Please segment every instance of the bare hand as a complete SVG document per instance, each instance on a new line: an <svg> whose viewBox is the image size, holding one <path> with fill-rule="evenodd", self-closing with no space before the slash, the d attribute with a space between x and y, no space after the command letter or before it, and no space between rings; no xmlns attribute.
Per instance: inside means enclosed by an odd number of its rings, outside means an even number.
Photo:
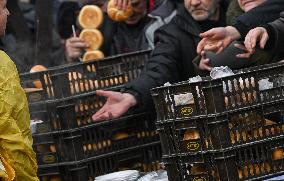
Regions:
<svg viewBox="0 0 284 181"><path fill-rule="evenodd" d="M117 6L119 10L126 10L127 8L127 7L131 6L131 0L114 0L115 2L115 6Z"/></svg>
<svg viewBox="0 0 284 181"><path fill-rule="evenodd" d="M201 59L199 64L199 68L200 70L204 70L211 71L212 69L211 65L210 64L210 60L207 58L205 58L205 53L203 50L201 53Z"/></svg>
<svg viewBox="0 0 284 181"><path fill-rule="evenodd" d="M266 43L269 38L268 34L265 28L261 27L257 27L249 31L245 39L244 44L246 48L251 54L254 53L257 42L259 41L260 48L264 48Z"/></svg>
<svg viewBox="0 0 284 181"><path fill-rule="evenodd" d="M250 58L250 56L255 52L253 51L254 52L249 52L245 46L241 44L234 44L235 47L244 51L246 52L244 53L235 55L237 56L235 57L242 58Z"/></svg>
<svg viewBox="0 0 284 181"><path fill-rule="evenodd" d="M97 90L96 93L99 96L103 96L107 98L107 101L103 107L97 112L92 116L92 118L94 121L98 121L107 120L120 117L122 115L128 111L128 109L136 105L138 103L137 102L134 96L128 93L122 93L118 92L110 91Z"/></svg>
<svg viewBox="0 0 284 181"><path fill-rule="evenodd" d="M197 47L197 53L199 54L203 51L205 50L212 51L216 53L219 53L224 49L229 46L232 42L240 37L240 36L239 32L233 27L229 26L224 28L225 27L214 28L205 32L200 34L200 37L203 38L199 43Z"/></svg>
<svg viewBox="0 0 284 181"><path fill-rule="evenodd" d="M83 55L83 49L88 47L86 43L84 41L77 37L72 37L66 40L65 48L66 48L65 52L68 59L76 59Z"/></svg>

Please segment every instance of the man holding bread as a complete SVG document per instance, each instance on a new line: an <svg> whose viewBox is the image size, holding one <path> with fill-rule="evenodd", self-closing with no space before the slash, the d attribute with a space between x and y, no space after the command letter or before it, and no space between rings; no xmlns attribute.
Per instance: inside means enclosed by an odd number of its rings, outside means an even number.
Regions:
<svg viewBox="0 0 284 181"><path fill-rule="evenodd" d="M102 24L99 29L102 33L104 38L104 42L101 49L106 56L119 54L148 49L154 47L154 33L158 28L167 23L169 23L176 13L176 8L174 0L164 0L159 2L161 3L157 5L158 7L149 13L150 4L150 0L110 0L108 5L107 10L108 15L104 15L104 20ZM79 57L82 56L83 50L89 46L81 39L77 37L71 37L66 42L66 53L67 59L74 61L78 60ZM120 16L117 14L125 14Z"/></svg>

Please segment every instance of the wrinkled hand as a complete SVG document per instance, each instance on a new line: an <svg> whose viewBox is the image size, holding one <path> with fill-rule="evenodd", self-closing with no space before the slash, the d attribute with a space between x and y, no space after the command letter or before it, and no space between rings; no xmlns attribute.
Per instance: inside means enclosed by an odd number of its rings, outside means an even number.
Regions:
<svg viewBox="0 0 284 181"><path fill-rule="evenodd" d="M199 68L200 70L204 70L211 71L212 69L211 65L210 64L210 60L207 58L205 58L205 53L203 50L201 53L201 59L199 64Z"/></svg>
<svg viewBox="0 0 284 181"><path fill-rule="evenodd" d="M82 56L83 52L83 49L88 47L88 46L84 41L77 37L72 37L66 40L65 48L65 52L67 57L67 59L69 59L73 60L78 58Z"/></svg>
<svg viewBox="0 0 284 181"><path fill-rule="evenodd" d="M234 44L235 47L244 51L246 52L244 53L235 55L237 56L235 57L242 58L250 58L250 56L255 52L249 52L245 46L241 44Z"/></svg>
<svg viewBox="0 0 284 181"><path fill-rule="evenodd" d="M103 107L91 117L95 121L99 121L112 119L120 117L122 115L128 111L128 109L136 105L138 103L137 102L134 96L128 93L122 93L118 92L110 91L97 90L96 93L99 96L103 96L107 98L107 100Z"/></svg>
<svg viewBox="0 0 284 181"><path fill-rule="evenodd" d="M239 32L234 27L228 26L226 27L220 27L211 29L205 32L200 34L200 36L202 39L199 43L197 47L197 53L199 54L203 51L205 50L212 51L216 53L219 53L224 49L230 45L233 41L238 39L240 36Z"/></svg>
<svg viewBox="0 0 284 181"><path fill-rule="evenodd" d="M114 0L115 2L115 6L118 7L119 10L126 10L127 8L127 7L131 6L131 0Z"/></svg>
<svg viewBox="0 0 284 181"><path fill-rule="evenodd" d="M244 44L247 50L252 54L254 53L257 42L259 42L260 48L264 49L263 48L265 47L266 43L269 38L268 34L265 28L261 27L257 27L249 31L245 38Z"/></svg>

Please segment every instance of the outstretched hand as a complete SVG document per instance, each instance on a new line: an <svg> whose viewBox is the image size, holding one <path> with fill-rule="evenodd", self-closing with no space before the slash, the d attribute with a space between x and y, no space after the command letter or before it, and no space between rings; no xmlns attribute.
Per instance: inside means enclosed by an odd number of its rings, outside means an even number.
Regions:
<svg viewBox="0 0 284 181"><path fill-rule="evenodd" d="M113 91L109 91L97 90L96 93L99 96L103 96L107 98L107 100L103 107L92 116L92 119L95 121L99 121L112 119L120 117L122 115L128 111L129 109L137 104L137 102L134 96L128 93L122 93Z"/></svg>
<svg viewBox="0 0 284 181"><path fill-rule="evenodd" d="M199 43L197 47L197 53L200 54L201 54L201 52L205 50L212 51L216 53L220 53L222 51L232 43L233 41L238 39L239 37L240 39L240 35L239 32L233 27L230 26L226 27L220 27L211 29L205 32L200 34L200 36L202 39Z"/></svg>
<svg viewBox="0 0 284 181"><path fill-rule="evenodd" d="M261 27L257 27L249 31L245 38L244 45L239 44L235 44L235 47L245 51L245 53L236 55L239 58L248 58L253 54L255 53L255 49L258 42L261 49L262 49L265 47L266 43L269 38L268 34L265 28Z"/></svg>
<svg viewBox="0 0 284 181"><path fill-rule="evenodd" d="M250 53L254 53L255 49L256 46L259 41L259 47L263 49L265 47L266 43L269 38L268 34L265 28L261 27L257 27L249 31L245 39L244 44L246 48Z"/></svg>

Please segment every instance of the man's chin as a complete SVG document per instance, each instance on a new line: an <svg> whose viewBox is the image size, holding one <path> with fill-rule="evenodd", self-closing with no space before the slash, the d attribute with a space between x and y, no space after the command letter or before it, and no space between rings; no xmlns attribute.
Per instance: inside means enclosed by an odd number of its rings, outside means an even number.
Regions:
<svg viewBox="0 0 284 181"><path fill-rule="evenodd" d="M208 15L206 14L192 14L193 19L197 21L203 21L208 19Z"/></svg>

